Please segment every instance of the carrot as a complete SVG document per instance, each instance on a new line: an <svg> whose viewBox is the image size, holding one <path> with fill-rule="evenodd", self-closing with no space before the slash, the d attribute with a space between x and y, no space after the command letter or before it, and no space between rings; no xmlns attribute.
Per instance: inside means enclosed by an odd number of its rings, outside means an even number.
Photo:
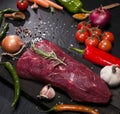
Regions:
<svg viewBox="0 0 120 114"><path fill-rule="evenodd" d="M47 8L49 8L50 4L49 6L49 3L43 0L28 0L29 2L36 3L41 6Z"/></svg>
<svg viewBox="0 0 120 114"><path fill-rule="evenodd" d="M99 112L89 107L81 105L77 105L67 104L60 104L53 106L49 111L48 109L48 113L50 111L62 112L60 111L73 111L76 112L74 111L78 112L82 112L90 114L99 114Z"/></svg>
<svg viewBox="0 0 120 114"><path fill-rule="evenodd" d="M51 6L55 8L55 9L62 10L63 10L63 7L54 2L50 0L43 0L45 1Z"/></svg>

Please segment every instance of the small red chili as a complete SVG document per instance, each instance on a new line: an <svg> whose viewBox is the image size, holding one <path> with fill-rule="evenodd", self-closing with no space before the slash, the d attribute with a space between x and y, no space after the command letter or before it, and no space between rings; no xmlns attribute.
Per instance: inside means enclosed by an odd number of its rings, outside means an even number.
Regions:
<svg viewBox="0 0 120 114"><path fill-rule="evenodd" d="M93 63L98 65L103 66L109 65L116 64L120 67L120 59L115 56L113 56L113 55L99 49L93 46L89 46L91 45L88 46L83 50L76 48L72 47L71 49L82 54L84 54L84 57L87 61L88 60Z"/></svg>
<svg viewBox="0 0 120 114"><path fill-rule="evenodd" d="M54 111L58 112L65 111L80 112L82 112L90 114L99 114L99 112L94 109L91 108L86 106L81 105L67 104L59 104L54 106L48 111Z"/></svg>

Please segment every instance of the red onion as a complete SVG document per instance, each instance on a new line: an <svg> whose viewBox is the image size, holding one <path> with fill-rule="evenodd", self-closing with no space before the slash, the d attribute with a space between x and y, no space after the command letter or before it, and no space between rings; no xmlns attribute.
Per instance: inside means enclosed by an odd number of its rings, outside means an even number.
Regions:
<svg viewBox="0 0 120 114"><path fill-rule="evenodd" d="M110 21L110 17L111 17L110 13L107 9L103 9L101 6L100 8L98 8L94 10L93 11L89 16L89 19L92 25L95 26L102 28L103 27Z"/></svg>

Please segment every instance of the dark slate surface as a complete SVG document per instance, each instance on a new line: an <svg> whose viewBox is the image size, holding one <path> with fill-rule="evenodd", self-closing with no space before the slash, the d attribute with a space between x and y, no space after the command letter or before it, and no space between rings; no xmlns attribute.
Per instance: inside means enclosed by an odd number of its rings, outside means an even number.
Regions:
<svg viewBox="0 0 120 114"><path fill-rule="evenodd" d="M3 66L1 64L0 69L0 114L38 114L42 113L43 114L48 114L40 111L46 109L53 106L54 105L59 103L63 103L82 104L90 106L99 110L100 114L119 114L120 112L120 87L114 88L111 89L113 95L112 99L110 103L106 105L99 105L82 103L78 103L74 102L62 91L57 88L55 88L56 92L56 98L50 101L39 101L36 97L40 90L44 84L45 83L39 82L35 82L33 81L20 79L21 85L21 96L18 104L16 108L17 109L11 109L10 106L11 103L13 98L13 92L14 92L12 84L13 84L12 80L10 76ZM74 34L75 34L76 28L78 21L77 21L73 19L71 14L64 10L65 11L56 11L55 13L51 13L49 9L45 9L40 7L37 11L33 11L29 6L28 10L25 13L27 17L28 18L24 21L17 21L7 20L3 19L2 25L5 21L10 23L9 28L9 32L8 30L7 34L16 34L16 30L20 27L24 31L24 28L28 28L31 33L34 37L43 38L47 39L54 42L60 46L60 47L74 58L79 61L84 63L85 64L95 72L99 75L99 72L101 68L83 59L81 55L73 53L69 49L70 44L72 44L76 46L77 47L84 48L84 46L80 45L76 42ZM110 11L112 16L110 24L107 30L112 31L115 35L115 40L114 45L111 51L112 54L118 57L120 57L120 48L119 44L120 40L120 31L119 27L120 23L120 7L118 7L111 10ZM120 2L119 0L96 0L98 1L90 0L92 1L87 0L83 1L84 7L85 8L89 10L93 9L99 6L100 4L105 5L112 4L110 3ZM16 6L16 0L1 0L0 5L0 10L7 8L12 8L17 9ZM20 35L24 41L28 41L31 39L29 35L25 38L23 34L25 33L22 31ZM10 61L15 65L16 61L11 59L10 57L5 57L4 56L3 61L9 60ZM78 113L66 112L61 113L64 114L76 114ZM3 51L1 50L0 50L1 53Z"/></svg>

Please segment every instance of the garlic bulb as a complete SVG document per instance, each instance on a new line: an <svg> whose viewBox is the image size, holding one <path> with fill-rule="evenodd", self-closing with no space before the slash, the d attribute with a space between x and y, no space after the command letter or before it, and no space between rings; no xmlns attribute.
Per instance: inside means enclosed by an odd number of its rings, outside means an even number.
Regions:
<svg viewBox="0 0 120 114"><path fill-rule="evenodd" d="M120 67L119 69L117 65L112 65L110 66L106 66L101 69L100 73L100 77L110 86L116 86L120 84Z"/></svg>

